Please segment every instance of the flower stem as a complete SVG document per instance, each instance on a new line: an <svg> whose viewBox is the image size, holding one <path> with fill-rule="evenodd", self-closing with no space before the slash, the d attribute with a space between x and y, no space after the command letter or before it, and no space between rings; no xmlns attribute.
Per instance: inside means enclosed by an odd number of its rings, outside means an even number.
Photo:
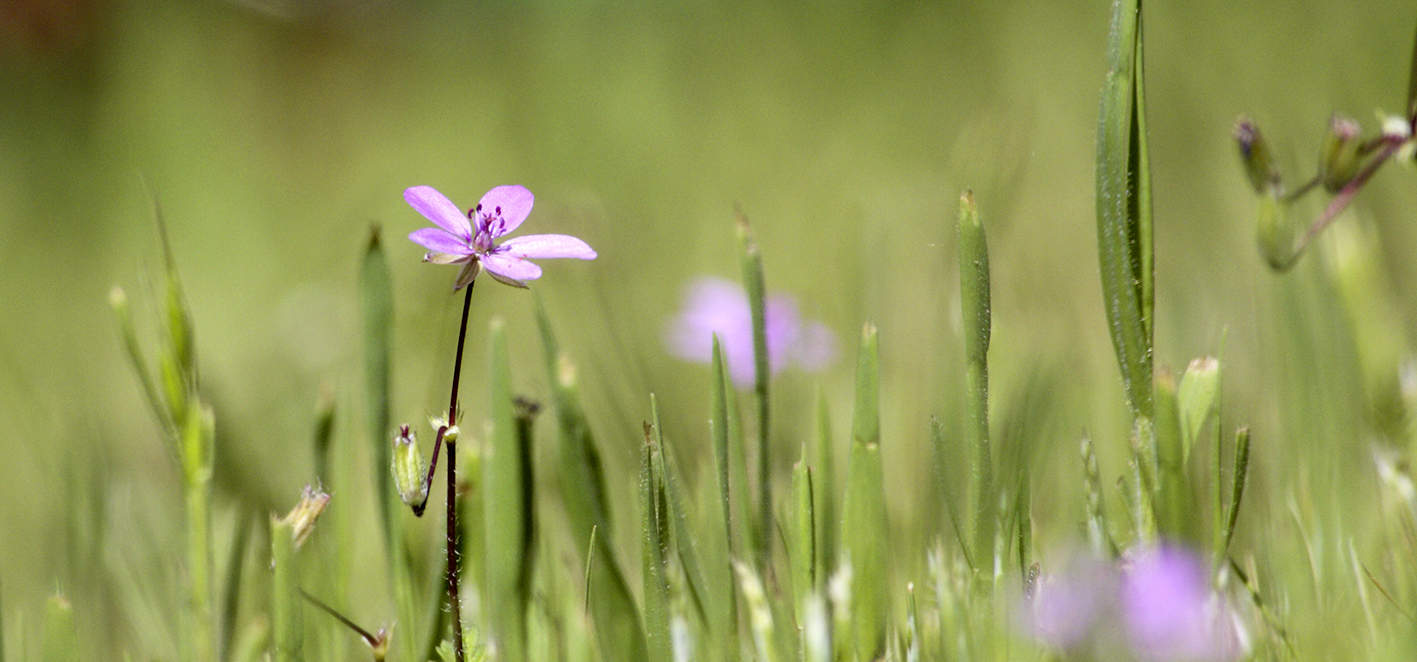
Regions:
<svg viewBox="0 0 1417 662"><path fill-rule="evenodd" d="M459 566L457 558L457 540L458 536L456 504L456 462L455 441L450 438L447 442L447 494L446 498L447 556L447 586L453 633L453 644L456 662L464 662L465 658L459 595ZM466 290L454 366L447 425L456 425L457 415L458 391L473 283L469 283ZM437 449L436 441L433 462L436 463ZM445 428L438 435L440 439L444 436ZM430 479L433 469L430 465Z"/></svg>

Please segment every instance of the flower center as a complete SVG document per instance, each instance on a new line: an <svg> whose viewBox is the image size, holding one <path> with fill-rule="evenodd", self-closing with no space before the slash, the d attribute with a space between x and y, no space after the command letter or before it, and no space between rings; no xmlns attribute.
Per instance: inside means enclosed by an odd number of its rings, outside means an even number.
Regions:
<svg viewBox="0 0 1417 662"><path fill-rule="evenodd" d="M474 222L474 235L472 241L473 248L480 253L487 253L495 247L494 238L500 236L506 232L506 223L502 215L502 209L499 205L489 213L483 211L483 206L479 203L477 207L469 212L469 216Z"/></svg>

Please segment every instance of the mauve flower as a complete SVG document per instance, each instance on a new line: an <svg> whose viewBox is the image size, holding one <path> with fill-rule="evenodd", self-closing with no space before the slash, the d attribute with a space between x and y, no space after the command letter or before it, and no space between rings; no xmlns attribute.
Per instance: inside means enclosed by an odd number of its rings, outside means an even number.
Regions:
<svg viewBox="0 0 1417 662"><path fill-rule="evenodd" d="M416 230L408 236L410 240L428 249L423 261L439 264L465 264L455 284L455 290L469 285L484 267L494 278L506 284L526 288L525 281L538 279L543 271L527 258L566 258L593 259L598 255L585 242L571 236L554 234L528 235L510 239L498 245L495 240L515 230L528 217L534 202L534 195L521 185L495 187L484 195L478 205L465 215L442 194L428 185L411 187L404 192L405 200L417 211L439 227Z"/></svg>
<svg viewBox="0 0 1417 662"><path fill-rule="evenodd" d="M1090 651L1098 660L1129 656L1147 662L1227 662L1239 658L1241 650L1239 627L1226 600L1212 589L1204 562L1192 552L1180 546L1165 545L1137 550L1118 568L1095 560L1076 563L1062 574L1045 579L1022 613L1023 628L1039 641L1055 649Z"/></svg>
<svg viewBox="0 0 1417 662"><path fill-rule="evenodd" d="M1141 551L1124 572L1121 590L1121 605L1128 627L1129 640L1134 651L1141 659L1151 661L1208 661L1231 660L1237 657L1239 644L1229 608L1210 587L1206 568L1197 556L1181 547L1163 546Z"/></svg>
<svg viewBox="0 0 1417 662"><path fill-rule="evenodd" d="M712 360L712 337L718 335L732 381L740 388L750 387L754 382L754 350L749 302L742 288L733 282L713 277L704 277L693 282L686 288L686 299L683 311L666 326L665 341L671 354L682 359L705 363ZM764 313L769 369L774 374L793 363L813 372L829 365L836 357L835 335L821 322L813 321L803 324L795 300L786 294L767 297Z"/></svg>

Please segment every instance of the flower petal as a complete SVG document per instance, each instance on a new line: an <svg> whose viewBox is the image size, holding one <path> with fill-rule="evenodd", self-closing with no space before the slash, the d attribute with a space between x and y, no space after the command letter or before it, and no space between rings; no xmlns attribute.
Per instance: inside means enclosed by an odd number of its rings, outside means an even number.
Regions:
<svg viewBox="0 0 1417 662"><path fill-rule="evenodd" d="M500 249L481 257L483 265L488 272L496 276L517 281L524 281L537 279L543 274L540 267L531 262L516 256L505 254Z"/></svg>
<svg viewBox="0 0 1417 662"><path fill-rule="evenodd" d="M431 221L451 234L469 241L472 237L471 226L466 216L450 201L441 193L429 186L416 186L407 189L404 193L405 200L417 211Z"/></svg>
<svg viewBox="0 0 1417 662"><path fill-rule="evenodd" d="M429 251L424 256L423 261L427 263L443 265L454 264L464 264L473 260L474 255L470 254L450 254L433 251Z"/></svg>
<svg viewBox="0 0 1417 662"><path fill-rule="evenodd" d="M598 254L582 240L567 235L551 234L521 236L508 240L499 246L498 251L522 258L563 258L594 259Z"/></svg>
<svg viewBox="0 0 1417 662"><path fill-rule="evenodd" d="M528 189L519 185L505 185L493 188L484 195L479 203L481 215L496 217L499 207L502 223L487 228L493 238L502 236L513 231L527 218L534 204L534 196Z"/></svg>
<svg viewBox="0 0 1417 662"><path fill-rule="evenodd" d="M439 228L425 228L412 232L409 236L410 240L434 252L455 255L467 255L473 252L467 241L453 235Z"/></svg>
<svg viewBox="0 0 1417 662"><path fill-rule="evenodd" d="M681 313L667 325L664 337L669 352L678 358L705 363L711 360L713 335L718 335L732 381L740 388L752 387L754 379L754 362L750 312L746 295L737 284L720 278L703 277L686 286L685 303Z"/></svg>

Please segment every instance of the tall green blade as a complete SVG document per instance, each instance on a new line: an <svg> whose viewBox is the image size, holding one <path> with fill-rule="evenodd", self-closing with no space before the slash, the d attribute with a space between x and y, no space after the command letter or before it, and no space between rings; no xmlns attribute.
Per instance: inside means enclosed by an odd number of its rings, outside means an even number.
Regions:
<svg viewBox="0 0 1417 662"><path fill-rule="evenodd" d="M1168 540L1194 542L1199 529L1198 511L1192 500L1185 460L1185 448L1179 410L1177 386L1170 372L1164 368L1158 372L1154 383L1155 421L1158 475L1157 513L1159 532Z"/></svg>
<svg viewBox="0 0 1417 662"><path fill-rule="evenodd" d="M889 556L882 468L879 444L879 365L876 327L868 323L864 328L859 353L856 387L856 404L846 490L844 499L843 544L852 568L852 589L855 651L860 660L874 660L885 651L886 632L889 621L888 608Z"/></svg>
<svg viewBox="0 0 1417 662"><path fill-rule="evenodd" d="M402 636L394 637L401 659L416 660L419 647L415 633L420 620L414 602L413 580L406 551L403 547L393 516L398 506L398 498L391 479L390 371L392 344L393 307L392 281L382 246L380 226L372 225L361 261L359 277L359 292L362 326L367 426L371 451L370 468L376 493L374 499L388 564L394 601L400 622L405 624Z"/></svg>
<svg viewBox="0 0 1417 662"><path fill-rule="evenodd" d="M168 449L175 461L179 461L175 443L176 435L170 413L165 407L137 337L137 333L132 318L129 300L122 287L114 286L110 291L109 302L124 345L126 355L142 386L145 398L155 417L164 430Z"/></svg>
<svg viewBox="0 0 1417 662"><path fill-rule="evenodd" d="M1112 541L1106 515L1104 497L1099 467L1094 447L1090 437L1084 435L1079 448L1084 470L1084 489L1086 504L1086 532L1089 545L1094 555L1101 559L1115 554L1115 546Z"/></svg>
<svg viewBox="0 0 1417 662"><path fill-rule="evenodd" d="M950 461L944 433L944 425L932 415L930 423L932 444L933 445L936 477L940 487L942 502L948 518L956 544L963 554L969 568L976 568L971 547L960 524L960 516L956 507L950 484L951 475L947 468Z"/></svg>
<svg viewBox="0 0 1417 662"><path fill-rule="evenodd" d="M825 585L825 581L835 569L837 558L837 531L839 524L835 494L836 480L834 446L832 440L830 419L824 391L818 388L816 411L816 442L813 487L814 510L816 525L816 584L813 589L819 590Z"/></svg>
<svg viewBox="0 0 1417 662"><path fill-rule="evenodd" d="M766 564L771 558L771 542L774 529L772 522L770 421L769 416L769 380L770 374L765 315L765 289L762 259L747 220L740 212L737 226L744 285L751 313L755 366L755 392L758 416L759 466L759 520L758 551L761 563Z"/></svg>
<svg viewBox="0 0 1417 662"><path fill-rule="evenodd" d="M726 392L730 480L729 484L732 498L733 516L732 522L735 553L739 558L749 559L759 547L760 530L755 526L756 520L748 480L746 439L744 435L741 408L737 392L731 389Z"/></svg>
<svg viewBox="0 0 1417 662"><path fill-rule="evenodd" d="M272 597L272 615L276 662L299 662L304 659L303 622L299 592L299 579L295 556L294 523L272 516L270 533L273 576Z"/></svg>
<svg viewBox="0 0 1417 662"><path fill-rule="evenodd" d="M360 275L360 301L362 314L368 426L372 451L371 467L377 491L376 502L387 551L392 549L394 543L392 515L394 492L390 480L390 417L389 410L391 341L393 309L391 279L381 244L379 226L371 227L369 240L364 253Z"/></svg>
<svg viewBox="0 0 1417 662"><path fill-rule="evenodd" d="M717 561L708 569L708 577L712 584L712 590L722 602L711 619L711 627L722 644L719 650L722 659L730 662L738 659L740 646L737 623L737 590L732 567L732 540L735 533L730 484L730 426L727 396L729 392L728 379L719 339L716 334L713 339L712 363L713 367L710 388L710 428L713 446L720 508L715 509L720 516L711 518L719 535L710 535Z"/></svg>
<svg viewBox="0 0 1417 662"><path fill-rule="evenodd" d="M1217 558L1223 555L1233 537L1238 518L1247 477L1251 438L1249 427L1243 427L1238 430L1236 435L1234 465L1232 480L1232 487L1227 515L1222 536L1218 537L1217 550Z"/></svg>
<svg viewBox="0 0 1417 662"><path fill-rule="evenodd" d="M552 400L556 410L559 432L559 457L561 498L577 548L592 548L594 561L586 570L589 583L593 588L587 602L602 655L615 655L630 662L640 662L646 658L645 641L639 614L623 571L613 550L613 523L607 500L602 461L581 401L576 369L570 358L561 351L545 309L538 296L536 306Z"/></svg>
<svg viewBox="0 0 1417 662"><path fill-rule="evenodd" d="M1144 119L1140 116L1144 109L1141 79L1140 0L1120 0L1114 6L1108 52L1109 67L1099 113L1096 161L1096 200L1100 273L1109 331L1118 358L1128 401L1135 415L1148 418L1152 417L1152 308L1153 304L1150 187Z"/></svg>
<svg viewBox="0 0 1417 662"><path fill-rule="evenodd" d="M988 417L988 376L987 357L991 334L990 280L987 243L972 193L965 191L960 198L958 217L959 257L962 323L966 350L966 440L971 483L972 525L972 557L977 564L976 568L992 575L994 542L998 511L993 482L993 466Z"/></svg>
<svg viewBox="0 0 1417 662"><path fill-rule="evenodd" d="M515 662L526 660L526 609L529 598L531 561L531 522L527 521L528 469L529 449L522 448L517 430L504 325L500 318L494 318L490 324L491 360L488 385L491 428L482 465L483 469L487 613L499 659Z"/></svg>
<svg viewBox="0 0 1417 662"><path fill-rule="evenodd" d="M654 441L651 425L645 424L645 444L642 449L640 488L640 502L642 513L642 574L644 601L645 638L649 662L670 662L672 658L668 596L668 584L665 565L668 533L661 477L657 471L655 455L659 452Z"/></svg>
<svg viewBox="0 0 1417 662"><path fill-rule="evenodd" d="M72 605L68 599L56 594L49 598L46 605L43 648L43 662L79 662L78 644L78 633L74 617Z"/></svg>
<svg viewBox="0 0 1417 662"><path fill-rule="evenodd" d="M235 520L235 529L228 559L223 594L223 607L221 611L220 646L220 660L230 660L232 646L234 642L238 611L240 604L240 591L244 567L245 552L253 518L249 517L249 513L242 508ZM3 662L3 653L0 651L0 662Z"/></svg>
<svg viewBox="0 0 1417 662"><path fill-rule="evenodd" d="M721 610L716 596L709 596L706 580L702 571L697 548L697 542L689 526L686 511L686 500L679 471L671 450L664 441L656 396L650 394L652 423L655 433L655 444L659 451L657 459L657 471L663 483L667 508L667 516L672 532L675 551L688 584L690 596L699 616L707 625L710 608L717 612Z"/></svg>
<svg viewBox="0 0 1417 662"><path fill-rule="evenodd" d="M212 541L210 527L210 506L214 432L214 417L212 411L193 397L190 401L190 411L183 417L186 422L181 442L182 448L187 534L187 570L190 583L185 617L189 619L190 654L197 660L210 660L216 657L215 626L212 592Z"/></svg>
<svg viewBox="0 0 1417 662"><path fill-rule="evenodd" d="M799 624L803 619L802 609L806 598L814 589L817 583L816 520L814 509L814 488L811 467L807 464L806 449L804 444L800 460L792 467L792 491L790 532L788 549L795 609Z"/></svg>

